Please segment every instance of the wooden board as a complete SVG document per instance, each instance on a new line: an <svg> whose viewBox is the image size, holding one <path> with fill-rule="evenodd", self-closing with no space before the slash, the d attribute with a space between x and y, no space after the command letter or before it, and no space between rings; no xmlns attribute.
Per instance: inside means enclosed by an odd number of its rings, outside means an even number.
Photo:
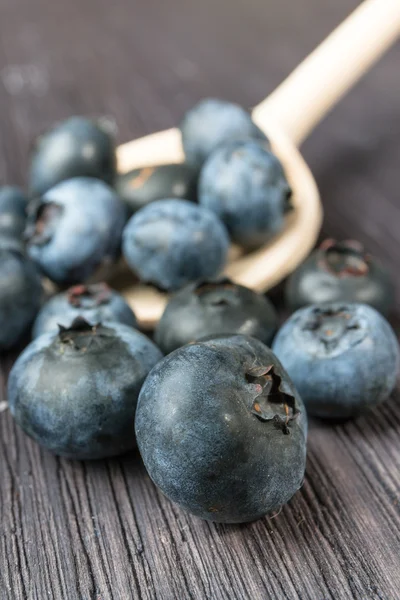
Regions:
<svg viewBox="0 0 400 600"><path fill-rule="evenodd" d="M15 427L7 410L0 413L0 600L142 600L163 600L370 599L395 600L400 597L400 518L399 514L400 424L400 396L397 392L386 405L357 421L334 427L311 423L307 473L304 487L278 516L244 526L212 525L190 517L166 500L149 481L136 454L109 461L84 464L58 459L41 450ZM358 3L352 0L277 2L261 0L148 0L106 0L0 0L0 181L24 182L31 138L54 121L75 113L116 115L120 142L176 124L183 112L202 96L214 95L252 105L261 99ZM394 49L320 127L304 146L304 154L316 177L324 204L326 236L359 238L392 269L399 292L400 165L400 47ZM6 374L14 357L2 358L0 402L4 402ZM399 333L400 301L391 320Z"/></svg>

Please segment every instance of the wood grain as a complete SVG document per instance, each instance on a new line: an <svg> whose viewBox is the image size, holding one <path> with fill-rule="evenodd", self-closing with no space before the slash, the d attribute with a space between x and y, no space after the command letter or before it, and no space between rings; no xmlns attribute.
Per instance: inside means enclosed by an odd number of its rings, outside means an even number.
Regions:
<svg viewBox="0 0 400 600"><path fill-rule="evenodd" d="M243 526L214 525L194 519L166 500L149 481L137 454L99 463L76 463L55 458L40 449L15 427L7 410L0 412L0 600L154 600L378 599L395 600L400 597L400 517L399 513L400 425L399 392L382 407L357 421L334 427L312 422L305 486L277 516ZM119 142L176 124L185 109L202 96L214 95L253 105L269 92L358 2L349 0L322 3L317 0L269 2L262 0L169 0L115 0L111 3L104 0L0 0L0 181L24 182L32 137L54 121L73 113L115 115L119 126ZM305 145L304 154L318 180L325 211L325 235L359 238L392 269L399 292L400 160L400 79L398 75L400 48L396 47L329 117ZM15 356L2 357L0 404L5 398L6 375ZM392 321L399 333L400 304L398 300Z"/></svg>

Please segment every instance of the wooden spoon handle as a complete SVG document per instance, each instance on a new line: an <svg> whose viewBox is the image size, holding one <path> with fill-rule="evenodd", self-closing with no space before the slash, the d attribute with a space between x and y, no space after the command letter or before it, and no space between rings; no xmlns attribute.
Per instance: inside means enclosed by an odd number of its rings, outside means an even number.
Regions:
<svg viewBox="0 0 400 600"><path fill-rule="evenodd" d="M286 134L298 147L326 114L383 53L396 41L400 34L400 0L366 0L310 54L268 98L254 108L253 117L257 124L268 131L268 122L272 123Z"/></svg>
<svg viewBox="0 0 400 600"><path fill-rule="evenodd" d="M121 145L117 149L117 163L119 173L125 173L132 169L164 164L181 163L185 160L182 144L180 130L177 128L160 131L131 141Z"/></svg>

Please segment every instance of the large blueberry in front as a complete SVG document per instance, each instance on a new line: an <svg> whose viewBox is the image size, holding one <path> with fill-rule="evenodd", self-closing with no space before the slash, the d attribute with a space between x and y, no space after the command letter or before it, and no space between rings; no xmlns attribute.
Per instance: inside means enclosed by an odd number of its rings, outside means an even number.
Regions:
<svg viewBox="0 0 400 600"><path fill-rule="evenodd" d="M123 232L123 252L126 260L131 268L145 282L152 283L165 290L175 290L195 280L217 276L225 265L229 244L229 240L225 227L211 211L184 200L166 199L154 202L143 208L131 217Z"/></svg>
<svg viewBox="0 0 400 600"><path fill-rule="evenodd" d="M20 252L9 249L0 249L0 351L8 349L16 344L27 331L32 323L40 307L42 296L41 281L36 266Z"/></svg>
<svg viewBox="0 0 400 600"><path fill-rule="evenodd" d="M162 357L161 352L147 337L128 326L115 322L94 327L79 317L68 330L61 327L60 333L48 333L39 337L29 345L18 359L11 372L8 387L8 395L11 413L23 430L42 446L59 455L75 459L95 459L116 455L127 451L135 446L134 419L137 400L143 382L149 371Z"/></svg>
<svg viewBox="0 0 400 600"><path fill-rule="evenodd" d="M116 172L116 157L114 140L104 123L93 121L84 117L74 116L61 123L45 134L38 141L32 159L30 177L30 187L33 194L41 195L62 181L77 177L93 177L104 180L111 185L114 180Z"/></svg>
<svg viewBox="0 0 400 600"><path fill-rule="evenodd" d="M210 98L201 101L185 114L180 126L184 151L187 161L199 168L209 156L220 144L239 139L254 138L267 141L265 134L256 126L248 112L238 105L233 103L217 99Z"/></svg>
<svg viewBox="0 0 400 600"><path fill-rule="evenodd" d="M116 191L131 211L133 213L151 202L166 198L176 198L197 201L198 170L186 163L180 164L169 164L137 169L131 171L117 176L115 184Z"/></svg>
<svg viewBox="0 0 400 600"><path fill-rule="evenodd" d="M309 414L324 418L343 419L356 416L386 400L395 387L399 364L399 350L396 337L388 322L372 307L361 304L330 303L322 305L314 305L298 310L282 327L274 340L273 349L289 374L300 393Z"/></svg>
<svg viewBox="0 0 400 600"><path fill-rule="evenodd" d="M329 239L324 241L288 279L285 292L287 305L290 310L294 310L310 304L319 304L325 302L357 302L371 305L383 314L387 314L394 301L394 287L388 272L381 264L365 251L361 243L351 240L340 242Z"/></svg>
<svg viewBox="0 0 400 600"><path fill-rule="evenodd" d="M98 283L87 286L83 285L75 286L66 291L54 296L47 301L38 314L33 327L33 337L35 338L45 333L58 330L59 326L70 327L73 321L80 316L92 325L108 321L116 321L137 328L137 321L132 310L121 295L104 283Z"/></svg>
<svg viewBox="0 0 400 600"><path fill-rule="evenodd" d="M122 231L126 220L126 209L114 191L104 182L92 178L78 177L61 183L48 191L36 205L28 220L26 235L28 243L28 251L31 257L49 278L59 284L72 284L82 282L89 278L100 265L109 263L119 257Z"/></svg>
<svg viewBox="0 0 400 600"><path fill-rule="evenodd" d="M26 210L28 202L28 199L20 188L12 186L4 186L0 188L0 237L20 238L25 228L26 220Z"/></svg>
<svg viewBox="0 0 400 600"><path fill-rule="evenodd" d="M254 140L232 142L221 147L212 154L205 164L201 172L199 182L199 201L201 205L215 212L225 224L233 240L246 247L255 247L261 245L284 228L286 214L290 209L291 190L280 162L276 156L266 148L262 142Z"/></svg>
<svg viewBox="0 0 400 600"><path fill-rule="evenodd" d="M217 338L191 344L177 350L166 357L151 371L141 391L136 414L136 433L139 450L151 478L169 498L196 516L213 521L237 523L255 520L285 504L302 485L305 469L307 422L303 404L286 372L277 358L262 342L251 337L237 335Z"/></svg>
<svg viewBox="0 0 400 600"><path fill-rule="evenodd" d="M218 281L208 281L192 284L186 287L171 298L155 331L155 341L166 355L177 348L191 342L207 336L223 334L243 334L258 338L264 343L269 345L277 328L278 320L274 307L266 297L226 279L222 279Z"/></svg>

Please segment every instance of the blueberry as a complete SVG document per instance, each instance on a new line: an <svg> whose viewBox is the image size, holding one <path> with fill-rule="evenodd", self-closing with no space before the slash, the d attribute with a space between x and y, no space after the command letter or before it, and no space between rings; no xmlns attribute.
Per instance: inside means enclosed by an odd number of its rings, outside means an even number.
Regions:
<svg viewBox="0 0 400 600"><path fill-rule="evenodd" d="M184 150L187 161L199 168L215 149L222 143L238 139L254 138L267 141L265 134L254 124L248 112L236 104L217 99L210 98L201 101L186 113L180 126Z"/></svg>
<svg viewBox="0 0 400 600"><path fill-rule="evenodd" d="M52 331L57 331L60 325L65 328L70 327L73 322L79 315L92 325L107 321L116 321L135 328L138 326L134 313L121 295L110 288L104 283L98 283L86 286L82 285L75 286L66 291L52 297L41 309L35 321L32 334L34 338Z"/></svg>
<svg viewBox="0 0 400 600"><path fill-rule="evenodd" d="M22 235L25 228L26 220L26 210L28 202L27 198L20 188L12 186L4 186L0 188L0 237L20 238Z"/></svg>
<svg viewBox="0 0 400 600"><path fill-rule="evenodd" d="M119 256L122 232L126 219L126 209L114 191L102 181L83 177L69 180L61 183L47 192L37 204L28 219L26 235L28 242L28 251L31 257L48 277L58 284L72 284L84 281L93 274L99 265L111 262Z"/></svg>
<svg viewBox="0 0 400 600"><path fill-rule="evenodd" d="M221 147L212 154L203 167L199 180L199 201L201 205L215 212L225 224L233 240L246 247L255 247L264 243L283 229L285 221L285 215L291 207L290 201L291 191L281 164L275 155L265 148L264 144L256 140L232 142Z"/></svg>
<svg viewBox="0 0 400 600"><path fill-rule="evenodd" d="M35 266L22 252L9 249L0 248L0 351L7 350L16 344L28 330L34 319L40 307L42 296L42 289L39 275Z"/></svg>
<svg viewBox="0 0 400 600"><path fill-rule="evenodd" d="M144 380L150 370L162 357L160 351L147 337L128 326L118 323L99 325L94 327L78 317L69 329L60 328L60 332L45 333L28 346L18 359L11 372L8 387L8 394L11 413L23 430L42 446L59 455L75 459L96 459L120 454L127 451L135 446L134 418L138 395Z"/></svg>
<svg viewBox="0 0 400 600"><path fill-rule="evenodd" d="M114 140L103 124L83 117L76 116L68 119L55 127L39 139L32 157L30 176L30 189L34 195L41 195L62 181L82 176L99 178L111 185L114 180L116 172L116 158Z"/></svg>
<svg viewBox="0 0 400 600"><path fill-rule="evenodd" d="M155 331L155 341L166 355L177 348L195 340L208 336L223 334L245 334L259 339L269 345L277 328L278 319L274 308L267 298L247 288L234 283L227 279L222 279L218 281L208 281L192 284L186 287L171 298Z"/></svg>
<svg viewBox="0 0 400 600"><path fill-rule="evenodd" d="M294 310L307 305L338 301L363 303L371 305L383 314L387 314L394 301L394 287L387 271L372 257L366 253L362 245L358 242L349 240L341 242L329 239L324 241L290 277L287 282L285 293L287 308Z"/></svg>
<svg viewBox="0 0 400 600"><path fill-rule="evenodd" d="M374 309L367 305L352 303L330 303L322 305L314 305L298 310L283 326L274 340L273 349L291 377L305 404L309 414L322 418L345 419L357 416L388 398L395 385L399 362L399 350L395 335L387 321Z"/></svg>
<svg viewBox="0 0 400 600"><path fill-rule="evenodd" d="M129 221L123 233L123 253L129 265L143 281L154 284L165 290L175 290L195 280L216 276L225 265L229 243L228 235L223 225L211 211L184 200L167 199L154 202L138 211Z"/></svg>
<svg viewBox="0 0 400 600"><path fill-rule="evenodd" d="M144 384L139 398L136 415L136 434L139 449L151 479L169 498L193 514L202 518L219 522L238 523L257 519L285 504L302 485L305 467L307 423L303 405L291 381L272 351L260 341L250 337L238 335L221 337L184 346L164 358L150 373Z"/></svg>
<svg viewBox="0 0 400 600"><path fill-rule="evenodd" d="M198 171L186 163L181 164L170 164L133 170L117 177L115 187L118 194L133 213L151 202L165 198L175 198L196 201L197 197L197 191Z"/></svg>

